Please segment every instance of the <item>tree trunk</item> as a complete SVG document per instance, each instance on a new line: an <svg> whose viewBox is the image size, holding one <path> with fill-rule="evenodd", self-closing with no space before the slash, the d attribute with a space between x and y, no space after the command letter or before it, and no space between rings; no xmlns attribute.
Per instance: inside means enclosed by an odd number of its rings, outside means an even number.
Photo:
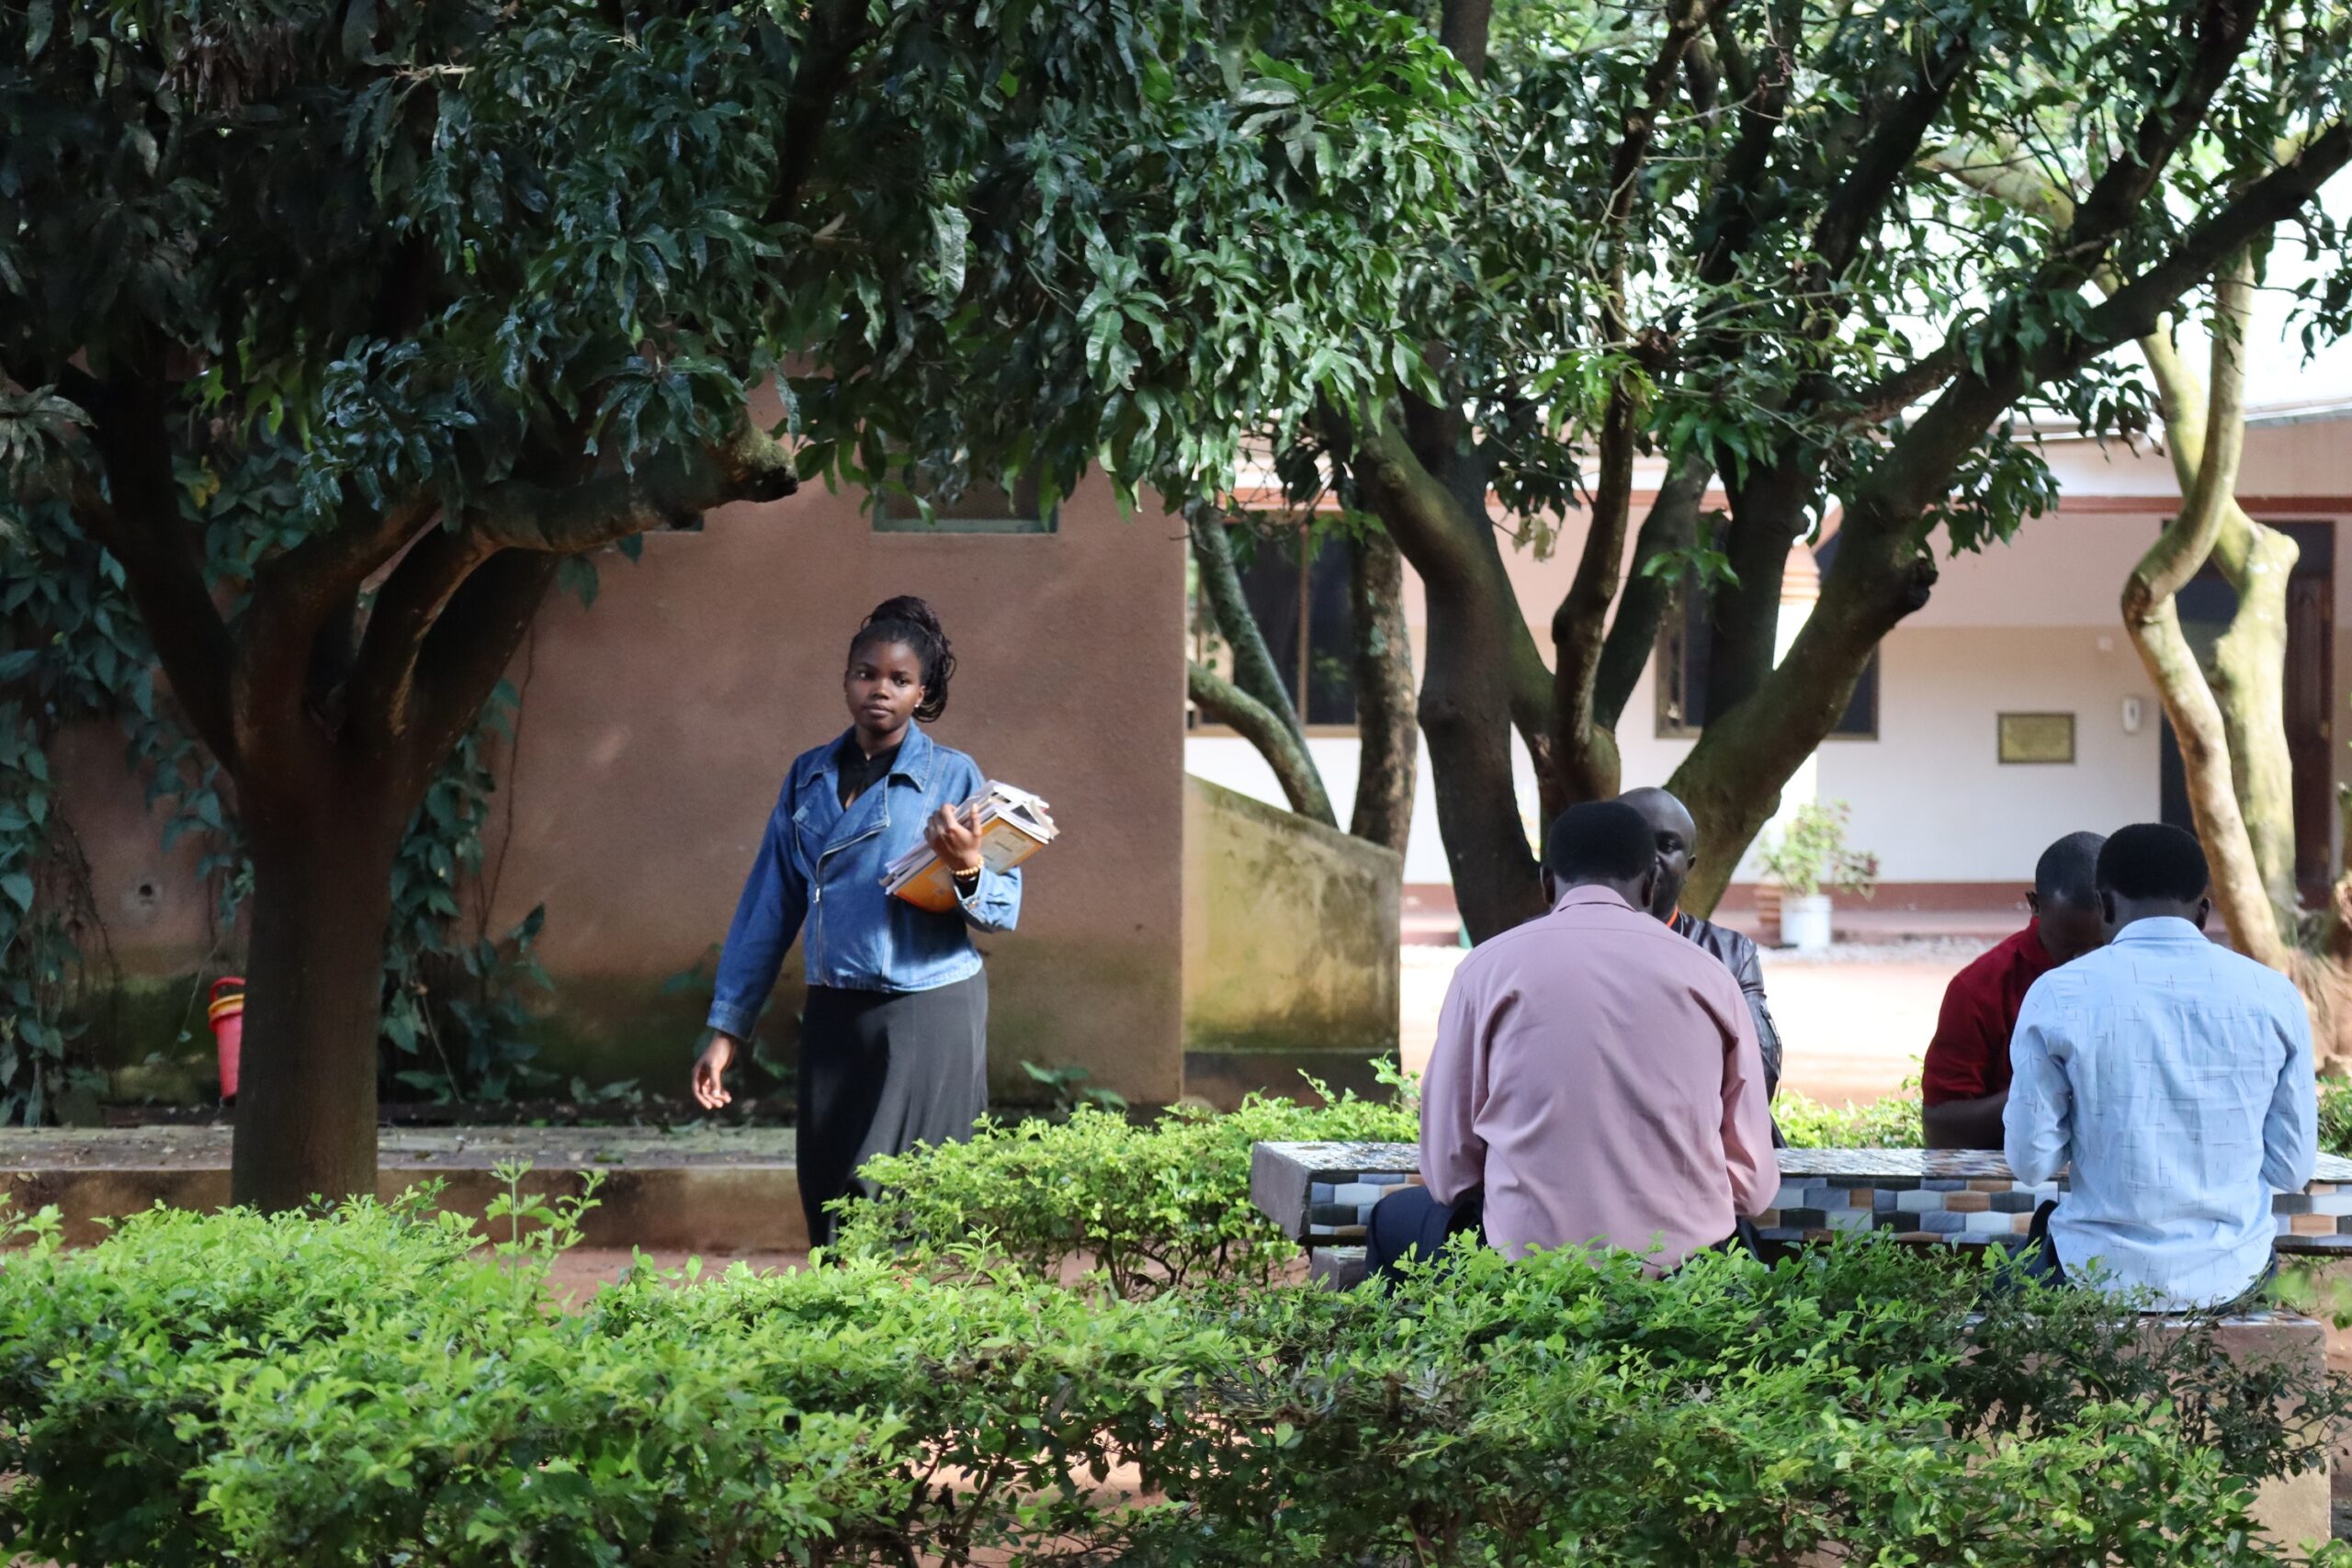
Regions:
<svg viewBox="0 0 2352 1568"><path fill-rule="evenodd" d="M2320 1074L2341 1076L2352 1072L2352 787L2338 787L2339 831L2343 847L2339 872L2322 921L2315 948L2296 953L2292 976L2312 1015L2314 1063Z"/></svg>
<svg viewBox="0 0 2352 1568"><path fill-rule="evenodd" d="M1692 812L1703 853L1683 891L1682 908L1702 917L1713 910L1745 851L1779 806L1781 788L1833 729L1872 652L1894 626L1925 604L1938 575L1933 558L1914 540L1906 525L1918 510L1911 500L1863 491L1848 510L1840 549L1823 579L1822 596L1780 664L1756 693L1727 714L1711 714L1700 739L1666 784Z"/></svg>
<svg viewBox="0 0 2352 1568"><path fill-rule="evenodd" d="M1371 529L1350 539L1351 592L1355 641L1353 670L1361 753L1351 832L1402 854L1408 846L1417 777L1419 736L1414 709L1412 654L1403 603L1403 561L1395 542L1382 530Z"/></svg>
<svg viewBox="0 0 2352 1568"><path fill-rule="evenodd" d="M2125 626L2171 719L2184 764L2192 815L2211 868L2213 895L2233 943L2242 953L2284 973L2291 967L2290 953L2256 859L2238 799L2222 709L2178 624L2177 595L2211 553L2234 489L2244 441L2243 339L2251 268L2242 257L2218 277L2211 393L2196 475L2179 512L2123 586L2121 608Z"/></svg>
<svg viewBox="0 0 2352 1568"><path fill-rule="evenodd" d="M2239 595L2232 623L2213 651L2211 680L2221 714L2239 804L2256 872L2284 935L2291 936L2301 900L2295 875L2296 850L2291 755L2285 727L2285 669L2288 648L2288 589L2300 549L2289 536L2255 523L2232 502L2212 557Z"/></svg>
<svg viewBox="0 0 2352 1568"><path fill-rule="evenodd" d="M2290 537L2254 522L2231 497L2225 499L2211 558L2238 595L2231 625L2214 649L2210 682L2220 710L2231 774L2256 871L2285 938L2291 941L2301 900L2296 884L2292 762L2285 725L2284 680L2288 634L2287 594L2299 551ZM2160 331L2138 344L2154 375L2165 423L2166 442L2184 497L2195 490L2212 415L2202 386L2180 358L2168 335ZM2114 279L2101 279L2111 292Z"/></svg>
<svg viewBox="0 0 2352 1568"><path fill-rule="evenodd" d="M1289 682L1284 680L1247 604L1224 518L1208 506L1194 507L1189 525L1202 598L1210 609L1213 623L1232 653L1234 685L1270 712L1295 737L1303 739L1303 716L1296 712Z"/></svg>
<svg viewBox="0 0 2352 1568"><path fill-rule="evenodd" d="M254 880L243 1043L242 1091L236 1110L231 1190L232 1201L271 1212L376 1190L378 1037L392 860L408 808L345 791L277 809L245 807Z"/></svg>
<svg viewBox="0 0 2352 1568"><path fill-rule="evenodd" d="M1735 581L1715 583L1709 598L1709 680L1703 699L1702 724L1729 712L1756 693L1775 666L1784 578L1791 547L1804 528L1804 505L1813 497L1816 468L1794 454L1778 467L1732 489L1732 523L1725 549Z"/></svg>
<svg viewBox="0 0 2352 1568"><path fill-rule="evenodd" d="M1292 811L1329 827L1337 826L1326 788L1302 738L1285 725L1281 716L1234 684L1201 664L1188 663L1188 695L1205 714L1228 726L1256 749L1273 772Z"/></svg>
<svg viewBox="0 0 2352 1568"><path fill-rule="evenodd" d="M1543 912L1536 862L1519 812L1510 742L1523 717L1532 719L1539 739L1547 731L1550 680L1513 592L1483 507L1484 481L1466 463L1443 461L1433 440L1427 460L1396 425L1385 422L1354 439L1351 465L1364 503L1379 516L1423 581L1428 617L1427 665L1419 703L1419 726L1429 747L1441 832L1458 903L1471 937L1478 942Z"/></svg>

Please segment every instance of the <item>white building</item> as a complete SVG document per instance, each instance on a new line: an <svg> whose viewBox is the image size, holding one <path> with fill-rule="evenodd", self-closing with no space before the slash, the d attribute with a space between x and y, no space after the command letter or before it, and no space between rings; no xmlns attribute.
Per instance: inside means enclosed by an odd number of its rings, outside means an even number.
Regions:
<svg viewBox="0 0 2352 1568"><path fill-rule="evenodd" d="M2066 832L2163 818L2186 822L2186 800L2165 785L2167 736L2153 687L2120 626L2118 601L2126 575L2179 502L2173 472L2165 456L2053 435L2045 452L2063 486L2058 510L2026 524L2012 543L1946 560L1930 603L1882 645L1874 686L1849 716L1857 731L1825 743L1812 764L1816 797L1850 805L1854 846L1877 853L1883 875L1879 909L1990 909L2012 906L2043 846ZM2335 863L2335 788L2352 781L2352 750L2335 737L2335 721L2352 692L2352 643L2335 631L2352 621L2352 574L2337 570L2337 531L2352 514L2352 365L2306 367L2282 347L2250 378L2258 406L2248 433L2238 497L2257 520L2290 526L2303 551L2292 590L2289 700L2304 880L2324 883ZM1692 743L1675 735L1657 701L1663 659L1655 658L1618 730L1627 785L1664 782ZM1206 728L1187 739L1189 770L1270 802L1283 799L1270 770L1244 740ZM1510 562L1522 604L1540 631L1572 578L1582 540L1573 519L1546 559L1519 554ZM1405 881L1423 903L1451 903L1425 755ZM1349 727L1317 724L1309 741L1342 817L1353 788L1357 743ZM2070 761L2003 761L2002 716L2022 716L2044 744L2071 739ZM2228 614L2230 592L2209 571L2181 604L2193 635ZM1426 619L1415 581L1407 594L1419 669ZM1535 801L1532 769L1520 758L1524 810ZM1277 649L1297 647L1295 608L1285 634L1272 626ZM1332 602L1319 568L1309 596L1318 607ZM2301 401L2260 400L2265 388L2290 390Z"/></svg>

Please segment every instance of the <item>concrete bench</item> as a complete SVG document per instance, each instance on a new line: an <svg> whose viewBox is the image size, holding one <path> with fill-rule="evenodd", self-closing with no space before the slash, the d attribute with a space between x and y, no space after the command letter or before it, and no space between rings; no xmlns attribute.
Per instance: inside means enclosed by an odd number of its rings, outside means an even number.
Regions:
<svg viewBox="0 0 2352 1568"><path fill-rule="evenodd" d="M2038 1205L2064 1190L2064 1180L2035 1186L2017 1181L1997 1151L1779 1150L1782 1182L1776 1202L1757 1223L1764 1241L1797 1244L1860 1231L1884 1230L1905 1241L1967 1246L2023 1237ZM1369 1143L1260 1143L1252 1149L1252 1204L1309 1249L1361 1246L1373 1205L1389 1190L1420 1182L1417 1145ZM2314 1181L2301 1193L2276 1195L2277 1249L2283 1254L2352 1255L2352 1159L2324 1155Z"/></svg>

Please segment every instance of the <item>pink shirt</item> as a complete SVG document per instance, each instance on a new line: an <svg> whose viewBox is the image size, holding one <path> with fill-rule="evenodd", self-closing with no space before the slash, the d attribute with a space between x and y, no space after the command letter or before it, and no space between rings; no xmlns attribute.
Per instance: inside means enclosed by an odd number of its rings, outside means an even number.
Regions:
<svg viewBox="0 0 2352 1568"><path fill-rule="evenodd" d="M1732 1235L1737 1215L1756 1216L1774 1201L1780 1182L1756 1030L1737 983L1722 963L1602 887L1570 889L1551 914L1492 938L1464 959L1451 984L1423 1086L1421 1147L1423 1176L1433 1195L1447 1202L1482 1184L1487 1240L1505 1253L1597 1243L1648 1255L1663 1269Z"/></svg>

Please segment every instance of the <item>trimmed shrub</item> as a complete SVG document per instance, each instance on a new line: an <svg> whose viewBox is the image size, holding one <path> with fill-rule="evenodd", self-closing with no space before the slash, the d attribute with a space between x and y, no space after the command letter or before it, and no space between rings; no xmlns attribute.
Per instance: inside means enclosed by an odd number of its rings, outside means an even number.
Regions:
<svg viewBox="0 0 2352 1568"><path fill-rule="evenodd" d="M1850 1101L1834 1108L1799 1093L1785 1089L1776 1097L1772 1108L1775 1120L1790 1147L1812 1149L1917 1148L1922 1143L1921 1101L1917 1079L1907 1080L1897 1092L1868 1104L1857 1105Z"/></svg>
<svg viewBox="0 0 2352 1568"><path fill-rule="evenodd" d="M2099 1560L2179 1568L2283 1562L2245 1515L2256 1482L2317 1461L2343 1386L2227 1361L2199 1330L2163 1346L2094 1294L1990 1291L1983 1264L1861 1240L1772 1268L1713 1255L1662 1280L1624 1257L1557 1254L1514 1265L1473 1250L1386 1294L1215 1284L1140 1302L1092 1301L1014 1270L927 1280L871 1258L786 1277L735 1271L689 1289L645 1269L569 1315L535 1300L537 1258L506 1269L453 1255L442 1223L355 1204L335 1218L159 1217L84 1254L41 1249L0 1269L0 1314L48 1337L12 1359L0 1412L22 1480L7 1493L10 1550L71 1562L502 1565L1120 1562L1172 1564L1794 1563L1827 1547L1885 1562L1967 1562L2000 1568ZM250 1311L273 1271L288 1312Z"/></svg>
<svg viewBox="0 0 2352 1568"><path fill-rule="evenodd" d="M1417 1112L1407 1102L1379 1103L1339 1095L1318 1109L1253 1096L1234 1112L1222 1115L1180 1108L1138 1129L1121 1115L1082 1105L1064 1122L987 1122L970 1142L876 1158L863 1169L884 1188L882 1198L846 1205L840 1248L844 1254L899 1258L910 1266L955 1272L978 1258L1007 1262L1038 1278L1058 1279L1070 1258L1084 1258L1111 1294L1136 1300L1217 1279L1268 1284L1298 1258L1297 1247L1248 1201L1251 1149L1258 1141L1410 1141L1418 1136Z"/></svg>

